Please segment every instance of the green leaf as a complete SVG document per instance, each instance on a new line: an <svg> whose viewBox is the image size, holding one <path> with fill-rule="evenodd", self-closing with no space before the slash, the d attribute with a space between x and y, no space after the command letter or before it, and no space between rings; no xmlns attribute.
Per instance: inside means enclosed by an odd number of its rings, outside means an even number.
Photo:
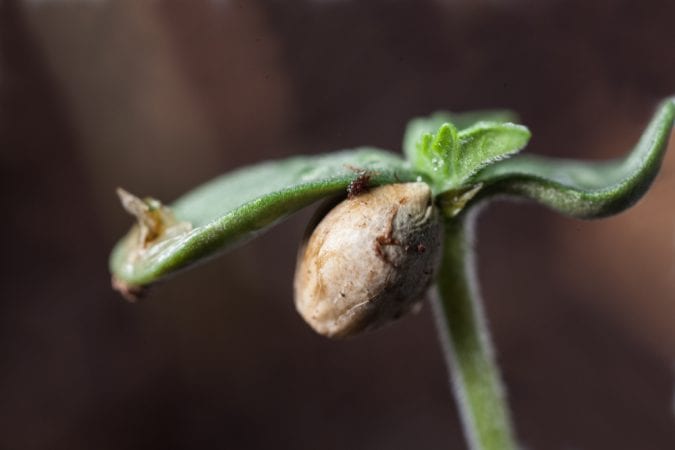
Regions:
<svg viewBox="0 0 675 450"><path fill-rule="evenodd" d="M527 144L531 136L530 131L524 126L511 123L479 122L471 127L460 131L459 136L461 143L461 152L456 157L456 172L459 182L463 182L468 179L481 169L498 161L505 159L523 149Z"/></svg>
<svg viewBox="0 0 675 450"><path fill-rule="evenodd" d="M521 155L496 163L485 168L474 177L475 182L483 182L484 187L473 201L495 195L506 194L530 198L563 214L579 218L597 218L619 213L634 204L647 190L658 172L667 147L668 139L675 115L675 99L669 99L660 106L632 152L620 159L604 162L590 162Z"/></svg>
<svg viewBox="0 0 675 450"><path fill-rule="evenodd" d="M459 142L457 129L451 123L444 123L435 134L424 133L418 143L415 154L415 159L411 160L413 167L417 170L428 175L430 179L434 181L434 185L438 186L437 180L447 180L453 177L456 167L451 164L454 162L454 156L459 154Z"/></svg>
<svg viewBox="0 0 675 450"><path fill-rule="evenodd" d="M171 209L162 206L151 199L141 200L123 193L125 207L138 216L142 225L135 225L126 237L119 242L111 255L110 266L116 288L131 295L136 288L156 281L176 271L187 267L243 242L266 230L290 214L322 198L344 193L353 180L366 176L369 185L413 181L419 178L399 156L380 150L364 148L321 156L295 157L284 160L264 163L238 170L215 179L187 194L175 202ZM149 223L151 230L142 230Z"/></svg>
<svg viewBox="0 0 675 450"><path fill-rule="evenodd" d="M459 131L450 123L443 123L435 133L424 133L416 144L415 151L408 154L413 167L428 176L432 181L433 190L437 194L450 191L461 191L469 187L467 183L476 172L488 165L508 157L522 149L529 142L530 132L526 127L510 123L489 122L481 121Z"/></svg>
<svg viewBox="0 0 675 450"><path fill-rule="evenodd" d="M517 114L508 110L478 110L461 113L455 113L444 111L439 111L434 113L427 117L421 117L415 118L409 121L404 135L403 146L403 151L409 161L414 161L418 142L424 134L435 133L445 123L452 123L458 130L462 130L482 121L503 123L508 122L517 122L518 118Z"/></svg>

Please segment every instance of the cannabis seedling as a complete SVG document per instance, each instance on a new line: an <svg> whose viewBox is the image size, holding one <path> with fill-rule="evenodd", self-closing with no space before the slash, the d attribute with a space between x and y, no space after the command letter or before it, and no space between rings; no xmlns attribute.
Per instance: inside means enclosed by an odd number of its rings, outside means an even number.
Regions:
<svg viewBox="0 0 675 450"><path fill-rule="evenodd" d="M114 287L133 300L146 286L258 235L292 213L324 198L347 197L319 222L300 252L295 288L296 307L316 331L329 336L346 336L381 325L413 309L431 281L436 281L432 303L467 438L472 449L505 450L517 448L509 414L477 291L475 269L471 256L472 216L476 206L496 196L516 196L534 200L567 216L589 219L613 215L633 205L648 189L660 167L675 114L675 98L662 102L634 149L625 158L604 162L584 162L515 154L527 144L530 134L526 127L512 123L514 116L506 110L459 114L441 113L411 121L406 131L403 146L405 158L383 150L363 148L321 156L295 157L280 161L267 162L226 174L181 197L169 208L152 198L140 199L120 190L122 203L139 221L114 249L110 261ZM364 264L369 270L351 270L355 263Z"/></svg>

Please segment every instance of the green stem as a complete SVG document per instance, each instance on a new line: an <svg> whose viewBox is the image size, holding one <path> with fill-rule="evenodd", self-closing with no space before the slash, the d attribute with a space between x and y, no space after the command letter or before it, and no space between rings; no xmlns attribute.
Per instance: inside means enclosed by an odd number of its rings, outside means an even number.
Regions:
<svg viewBox="0 0 675 450"><path fill-rule="evenodd" d="M434 311L440 336L451 377L451 385L455 394L466 436L472 450L517 450L509 412L497 365L494 358L483 310L477 290L475 270L471 250L473 221L461 214L462 218L449 219L446 223L443 259L438 285L439 294L434 299Z"/></svg>

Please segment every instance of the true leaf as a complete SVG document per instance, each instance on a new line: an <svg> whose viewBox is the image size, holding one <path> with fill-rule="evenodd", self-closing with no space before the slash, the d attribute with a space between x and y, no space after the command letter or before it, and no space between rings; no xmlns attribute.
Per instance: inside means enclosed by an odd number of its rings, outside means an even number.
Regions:
<svg viewBox="0 0 675 450"><path fill-rule="evenodd" d="M462 183L473 175L479 170L497 161L505 159L519 151L526 146L531 136L530 131L524 126L511 123L479 122L474 125L459 132L459 138L461 143L460 152L456 157L456 175L458 182Z"/></svg>
<svg viewBox="0 0 675 450"><path fill-rule="evenodd" d="M435 182L438 180L448 180L452 178L455 168L452 164L454 161L453 157L459 153L459 142L457 130L451 123L444 123L435 134L427 133L423 134L417 145L413 160L411 160L412 166L417 170L428 175L434 185L440 187L440 183Z"/></svg>
<svg viewBox="0 0 675 450"><path fill-rule="evenodd" d="M476 172L490 164L510 156L521 150L529 142L530 132L526 127L510 123L488 122L482 121L460 131L451 123L443 123L435 133L423 133L417 143L414 152L408 154L413 167L428 176L436 194L451 191L459 191L471 187L466 183Z"/></svg>
<svg viewBox="0 0 675 450"><path fill-rule="evenodd" d="M478 110L461 113L455 113L444 111L436 112L427 117L421 117L415 118L409 121L405 131L403 143L403 151L409 161L414 161L417 144L423 135L429 133L435 133L445 123L451 123L460 131L473 125L478 122L484 121L501 123L518 121L518 116L514 112L507 110Z"/></svg>

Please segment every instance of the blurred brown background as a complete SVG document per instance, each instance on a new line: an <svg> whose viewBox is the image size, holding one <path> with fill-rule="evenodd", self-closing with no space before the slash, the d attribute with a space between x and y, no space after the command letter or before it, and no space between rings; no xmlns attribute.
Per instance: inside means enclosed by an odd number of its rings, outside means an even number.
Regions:
<svg viewBox="0 0 675 450"><path fill-rule="evenodd" d="M0 449L430 449L465 448L428 308L383 331L344 342L332 342L314 335L293 310L291 288L296 246L311 211L304 212L252 243L158 287L146 302L130 306L109 289L108 251L131 223L115 199L115 186L170 201L197 184L232 168L266 159L370 144L398 150L406 120L435 110L507 107L518 111L535 135L528 151L559 156L608 159L630 149L660 98L675 94L675 2L467 0L335 1L137 1L0 1L0 180L3 210L0 298ZM615 218L594 222L573 221L528 203L497 203L486 210L479 223L478 253L484 296L521 440L530 449L674 449L673 366L675 359L675 148L674 139L654 188L637 207Z"/></svg>

